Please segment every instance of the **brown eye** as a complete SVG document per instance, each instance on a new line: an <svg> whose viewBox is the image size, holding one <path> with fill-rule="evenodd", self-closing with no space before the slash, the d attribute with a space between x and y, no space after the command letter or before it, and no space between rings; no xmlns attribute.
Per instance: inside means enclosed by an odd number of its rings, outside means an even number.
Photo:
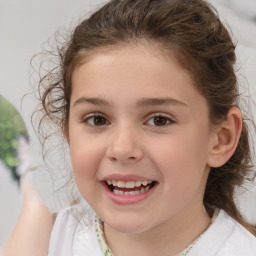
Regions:
<svg viewBox="0 0 256 256"><path fill-rule="evenodd" d="M170 117L166 117L163 115L154 115L156 116L152 116L146 123L151 126L163 127L175 123Z"/></svg>
<svg viewBox="0 0 256 256"><path fill-rule="evenodd" d="M100 125L105 125L106 123L106 119L104 117L100 116L95 116L93 121L95 126L96 124L97 126Z"/></svg>
<svg viewBox="0 0 256 256"><path fill-rule="evenodd" d="M92 116L86 119L85 122L86 123L90 125L91 126L101 126L105 125L109 123L106 118L103 117L99 115L94 115L96 116Z"/></svg>
<svg viewBox="0 0 256 256"><path fill-rule="evenodd" d="M154 124L157 126L163 126L167 124L168 123L168 119L166 117L160 116L156 116L158 117L154 117Z"/></svg>

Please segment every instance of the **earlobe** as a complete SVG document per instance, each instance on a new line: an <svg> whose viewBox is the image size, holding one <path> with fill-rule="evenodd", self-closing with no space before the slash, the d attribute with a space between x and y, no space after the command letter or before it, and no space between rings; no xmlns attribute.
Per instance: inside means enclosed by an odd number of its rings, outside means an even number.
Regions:
<svg viewBox="0 0 256 256"><path fill-rule="evenodd" d="M209 155L207 164L211 167L219 167L225 164L231 157L235 151L241 134L242 128L242 120L241 111L237 107L233 107L228 111L227 118L214 130L212 135Z"/></svg>

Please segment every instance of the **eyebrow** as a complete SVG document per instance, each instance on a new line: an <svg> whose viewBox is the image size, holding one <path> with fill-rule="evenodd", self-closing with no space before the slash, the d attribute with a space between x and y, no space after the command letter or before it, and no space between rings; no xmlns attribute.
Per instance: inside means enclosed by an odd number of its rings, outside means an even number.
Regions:
<svg viewBox="0 0 256 256"><path fill-rule="evenodd" d="M105 100L100 98L90 98L82 97L80 98L74 102L73 107L76 107L74 106L80 104L85 103L93 105L104 106L110 106L111 104Z"/></svg>
<svg viewBox="0 0 256 256"><path fill-rule="evenodd" d="M173 98L165 97L163 98L143 98L138 101L137 104L138 107L153 106L168 105L172 105L189 106L183 102Z"/></svg>
<svg viewBox="0 0 256 256"><path fill-rule="evenodd" d="M155 106L166 105L176 105L185 106L187 107L188 105L183 102L176 99L171 98L167 97L163 97L165 98L143 98L139 100L138 101L136 105L137 105L137 107ZM88 104L108 107L106 106L111 106L111 103L103 99L99 98L90 98L82 97L80 98L74 102L73 107L74 107L79 104Z"/></svg>

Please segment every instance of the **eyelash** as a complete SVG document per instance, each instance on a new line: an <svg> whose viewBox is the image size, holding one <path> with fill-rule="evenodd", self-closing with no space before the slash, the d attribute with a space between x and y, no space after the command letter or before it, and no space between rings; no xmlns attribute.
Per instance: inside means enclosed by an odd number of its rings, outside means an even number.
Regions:
<svg viewBox="0 0 256 256"><path fill-rule="evenodd" d="M95 114L90 114L90 115L83 119L83 123L91 127L98 127L103 126L111 124L110 123L107 118L105 118L102 114L98 113L93 113ZM149 123L150 120L153 120L154 123L156 120L156 118L160 118L163 119L162 121L166 122L162 125L156 125L155 123L150 125L150 126L161 127L165 127L170 125L176 122L173 119L162 114L154 114L156 115L152 115L147 121L146 124ZM95 124L96 118L100 118L102 122L103 120L104 122L104 123L100 125L97 125ZM90 123L90 119L92 122L94 123Z"/></svg>
<svg viewBox="0 0 256 256"><path fill-rule="evenodd" d="M89 126L92 127L96 127L106 125L105 123L102 125L95 125L95 123L96 118L100 118L102 119L109 124L111 123L101 114L99 113L93 113L95 114L91 114L87 116L83 119L83 123L84 123ZM94 124L90 124L89 121L89 120L93 120L91 121L94 122Z"/></svg>
<svg viewBox="0 0 256 256"><path fill-rule="evenodd" d="M151 126L155 126L160 128L161 127L165 127L170 125L176 122L171 118L169 116L167 117L166 115L162 114L158 113L160 114L155 114L150 117L146 123L149 123L150 120L154 120L152 121L155 122L157 117L158 118L164 119L165 123L162 125L151 124Z"/></svg>

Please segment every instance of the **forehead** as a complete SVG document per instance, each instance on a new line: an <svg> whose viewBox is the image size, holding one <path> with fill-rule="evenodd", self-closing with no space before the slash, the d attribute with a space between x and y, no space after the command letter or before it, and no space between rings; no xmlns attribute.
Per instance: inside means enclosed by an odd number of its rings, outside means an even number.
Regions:
<svg viewBox="0 0 256 256"><path fill-rule="evenodd" d="M155 42L150 40L146 40L140 39L139 41L127 43L123 43L101 47L88 51L83 51L79 54L78 60L73 71L72 78L75 72L82 66L87 63L92 66L95 62L107 63L107 61L111 61L111 56L113 61L114 58L121 60L120 61L119 65L124 59L123 63L131 61L135 64L141 65L141 69L148 67L147 62L149 60L154 61L154 65L157 62L161 64L165 64L167 67L174 64L181 71L188 76L190 76L192 82L194 83L193 75L182 65L177 56L181 56L178 52L170 47L167 49L164 43ZM100 66L97 67L100 69Z"/></svg>
<svg viewBox="0 0 256 256"><path fill-rule="evenodd" d="M74 70L72 78L72 101L83 94L83 96L88 96L110 98L117 97L125 93L132 98L150 97L154 96L161 97L165 97L180 98L189 102L194 97L195 102L200 96L194 85L194 81L187 70L184 69L173 55L167 55L160 49L156 47L148 47L144 45L139 45L135 46L131 46L103 49L94 52L85 58Z"/></svg>

